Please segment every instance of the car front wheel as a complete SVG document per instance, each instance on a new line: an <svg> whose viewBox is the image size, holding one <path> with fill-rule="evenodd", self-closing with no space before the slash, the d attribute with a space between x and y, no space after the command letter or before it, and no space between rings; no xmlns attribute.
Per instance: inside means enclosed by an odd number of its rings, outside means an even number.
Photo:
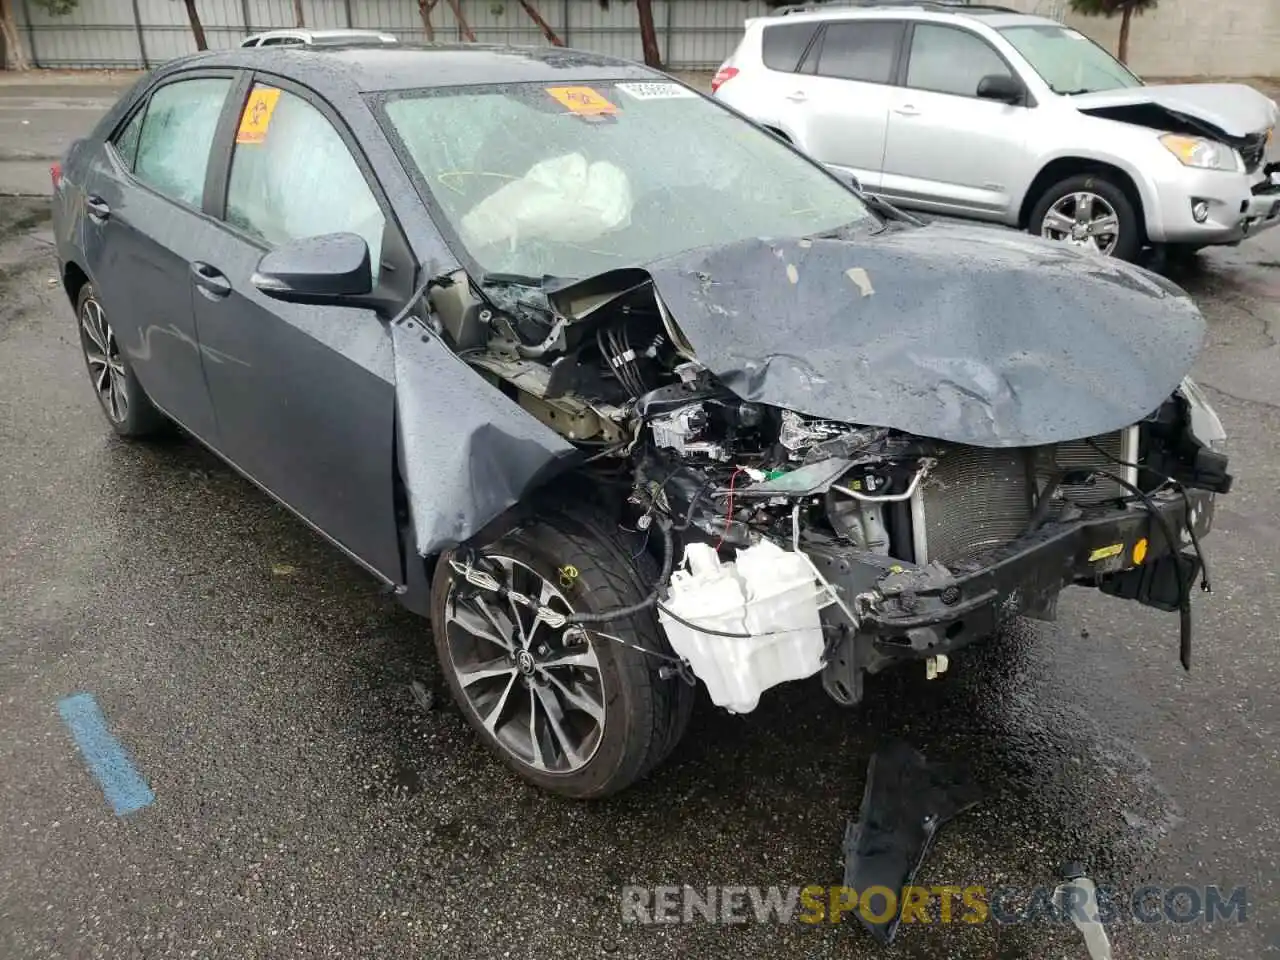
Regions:
<svg viewBox="0 0 1280 960"><path fill-rule="evenodd" d="M1049 188L1042 196L1032 211L1028 225L1029 231L1049 239L1068 243L1103 255L1131 261L1137 257L1142 245L1142 232L1137 212L1125 192L1117 184L1098 174L1082 174L1063 180Z"/></svg>
<svg viewBox="0 0 1280 960"><path fill-rule="evenodd" d="M432 591L432 626L438 657L453 698L487 746L524 779L544 789L572 798L597 798L618 792L647 774L670 753L686 729L695 690L671 669L671 650L651 609L587 628L549 624L536 613L535 606L545 606L559 614L598 613L636 604L650 592L658 570L641 545L624 544L607 521L580 513L550 513L514 531L469 558L458 552L444 554L437 565ZM469 561L530 604L471 583L454 564Z"/></svg>
<svg viewBox="0 0 1280 960"><path fill-rule="evenodd" d="M125 439L142 439L162 433L169 426L166 418L151 404L121 349L115 331L93 285L86 282L78 292L76 309L81 347L96 396L105 415L113 430Z"/></svg>

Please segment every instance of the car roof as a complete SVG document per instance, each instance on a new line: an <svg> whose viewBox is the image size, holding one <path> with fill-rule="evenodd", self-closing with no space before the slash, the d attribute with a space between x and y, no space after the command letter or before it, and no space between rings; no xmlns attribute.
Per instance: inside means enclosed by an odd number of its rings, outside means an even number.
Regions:
<svg viewBox="0 0 1280 960"><path fill-rule="evenodd" d="M365 44L242 48L194 54L166 64L164 71L216 66L266 70L323 92L341 89L363 93L434 87L533 82L570 84L583 81L611 79L670 79L661 73L629 61L568 48L543 46L519 47L466 44L404 44L381 46Z"/></svg>
<svg viewBox="0 0 1280 960"><path fill-rule="evenodd" d="M809 7L785 8L771 15L758 18L758 22L766 26L782 23L862 19L891 19L934 20L962 19L979 21L995 29L1021 25L1042 25L1062 27L1062 23L1053 19L995 6L931 3L927 2L845 3L821 4Z"/></svg>

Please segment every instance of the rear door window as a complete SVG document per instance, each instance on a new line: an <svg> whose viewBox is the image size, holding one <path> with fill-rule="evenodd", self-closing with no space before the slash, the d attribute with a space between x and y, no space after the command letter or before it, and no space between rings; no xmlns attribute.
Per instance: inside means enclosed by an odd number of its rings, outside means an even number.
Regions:
<svg viewBox="0 0 1280 960"><path fill-rule="evenodd" d="M196 208L201 206L210 151L216 128L231 82L228 78L199 78L170 83L157 89L151 96L139 132L133 171L136 178L168 197Z"/></svg>
<svg viewBox="0 0 1280 960"><path fill-rule="evenodd" d="M808 23L797 23L766 27L763 31L762 44L762 57L764 65L771 70L786 72L796 72L800 60L817 31L820 24L815 21Z"/></svg>
<svg viewBox="0 0 1280 960"><path fill-rule="evenodd" d="M290 92L259 84L251 92L237 133L228 186L226 221L272 247L292 240L350 231L363 237L369 246L375 279L379 269L385 217L361 169L338 131L315 106Z"/></svg>
<svg viewBox="0 0 1280 960"><path fill-rule="evenodd" d="M127 124L112 140L112 144L126 167L132 171L134 167L146 108L145 104L137 110Z"/></svg>
<svg viewBox="0 0 1280 960"><path fill-rule="evenodd" d="M911 44L906 84L910 88L962 96L975 97L981 79L989 75L1012 76L1010 69L993 47L982 38L967 30L931 24L916 24Z"/></svg>
<svg viewBox="0 0 1280 960"><path fill-rule="evenodd" d="M883 84L891 84L905 27L901 22L853 20L828 23L823 36L816 67L816 74L830 77Z"/></svg>

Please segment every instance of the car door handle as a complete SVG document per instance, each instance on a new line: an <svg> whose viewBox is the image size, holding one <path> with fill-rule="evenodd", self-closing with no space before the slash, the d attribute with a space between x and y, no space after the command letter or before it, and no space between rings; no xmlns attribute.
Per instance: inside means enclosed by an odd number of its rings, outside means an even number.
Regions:
<svg viewBox="0 0 1280 960"><path fill-rule="evenodd" d="M807 94L802 90L797 90L786 96L785 98L792 102L799 103L805 102L807 99Z"/></svg>
<svg viewBox="0 0 1280 960"><path fill-rule="evenodd" d="M900 115L905 116L917 116L921 113L915 106L908 104L907 104L894 108L894 111Z"/></svg>
<svg viewBox="0 0 1280 960"><path fill-rule="evenodd" d="M110 215L110 207L101 197L94 195L90 195L86 199L85 203L89 216L96 221L100 222L106 220Z"/></svg>
<svg viewBox="0 0 1280 960"><path fill-rule="evenodd" d="M191 264L190 269L194 282L201 293L211 299L221 299L229 295L232 290L231 282L223 273L205 262L196 261Z"/></svg>

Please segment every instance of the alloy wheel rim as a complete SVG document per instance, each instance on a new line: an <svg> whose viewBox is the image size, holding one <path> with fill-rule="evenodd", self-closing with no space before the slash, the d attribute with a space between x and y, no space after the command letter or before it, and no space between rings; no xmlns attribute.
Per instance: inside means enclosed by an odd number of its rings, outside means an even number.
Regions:
<svg viewBox="0 0 1280 960"><path fill-rule="evenodd" d="M534 608L489 592L474 591L455 580L445 600L445 629L449 663L467 706L502 749L521 764L541 773L572 774L590 762L601 742L605 721L604 683L597 655L586 632L569 626L554 628L539 618ZM574 612L558 588L526 564L511 557L490 554L485 557L502 569L510 590L563 614Z"/></svg>
<svg viewBox="0 0 1280 960"><path fill-rule="evenodd" d="M1041 233L1044 238L1065 242L1110 256L1120 240L1120 223L1114 207L1104 198L1095 193L1081 191L1064 195L1051 206L1042 221Z"/></svg>
<svg viewBox="0 0 1280 960"><path fill-rule="evenodd" d="M100 303L95 298L88 298L82 306L80 320L82 344L93 384L99 400L108 416L115 423L122 423L128 416L129 402L126 376L114 332Z"/></svg>

